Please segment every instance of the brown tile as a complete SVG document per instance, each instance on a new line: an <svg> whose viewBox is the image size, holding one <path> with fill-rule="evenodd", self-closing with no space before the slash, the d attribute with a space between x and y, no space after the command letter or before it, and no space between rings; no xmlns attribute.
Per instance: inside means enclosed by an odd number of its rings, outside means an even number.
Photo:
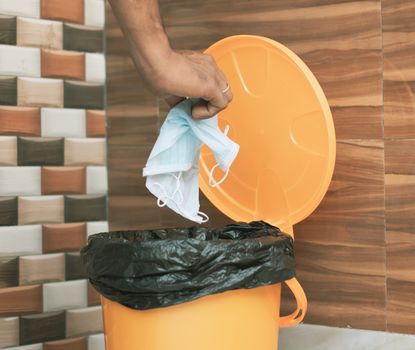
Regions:
<svg viewBox="0 0 415 350"><path fill-rule="evenodd" d="M36 78L20 78L19 76L17 85L18 95L18 100L17 102L19 106L28 106L59 107L63 107L63 81L58 79Z"/></svg>
<svg viewBox="0 0 415 350"><path fill-rule="evenodd" d="M399 280L392 278L387 278L387 284L388 288L387 319L388 331L394 332L414 334L415 330L415 306L414 302L415 288L415 281L409 281Z"/></svg>
<svg viewBox="0 0 415 350"><path fill-rule="evenodd" d="M384 244L384 158L383 141L342 141L337 143L336 165L331 183L325 197L317 209L306 219L295 226L294 230L296 238L310 239L323 242L330 236L338 244L349 244L374 245L379 246Z"/></svg>
<svg viewBox="0 0 415 350"><path fill-rule="evenodd" d="M63 78L79 80L85 80L85 54L78 52L62 51L48 50L42 49L41 54L41 77L58 78Z"/></svg>
<svg viewBox="0 0 415 350"><path fill-rule="evenodd" d="M84 23L84 0L71 0L70 2L63 0L41 0L41 5L40 9L42 18L58 20L67 22Z"/></svg>
<svg viewBox="0 0 415 350"><path fill-rule="evenodd" d="M145 117L157 115L157 97L149 91L143 79L139 74L130 56L126 55L107 55L106 61L107 69L107 112L109 117Z"/></svg>
<svg viewBox="0 0 415 350"><path fill-rule="evenodd" d="M13 105L13 106L17 105L17 78L15 77L4 76L0 76L0 105Z"/></svg>
<svg viewBox="0 0 415 350"><path fill-rule="evenodd" d="M103 84L97 83L80 82L72 81L65 81L64 86L64 108L74 108L97 109L105 109L104 102L105 89Z"/></svg>
<svg viewBox="0 0 415 350"><path fill-rule="evenodd" d="M64 149L64 138L42 137L18 137L18 165L63 165Z"/></svg>
<svg viewBox="0 0 415 350"><path fill-rule="evenodd" d="M103 52L104 48L104 33L102 29L87 26L64 23L63 28L63 47L65 50L69 50L89 52Z"/></svg>
<svg viewBox="0 0 415 350"><path fill-rule="evenodd" d="M109 162L108 166L109 174L108 172L109 191L110 195L145 195L150 194L145 186L145 177L142 176L142 170L146 163L148 156L151 151L151 147L147 146L122 146L110 145L108 159Z"/></svg>
<svg viewBox="0 0 415 350"><path fill-rule="evenodd" d="M0 318L0 348L4 348L8 347L17 346L19 345L19 317L8 317L6 318Z"/></svg>
<svg viewBox="0 0 415 350"><path fill-rule="evenodd" d="M100 306L91 307L79 309L68 310L66 314L66 337L72 337L95 333L103 332L102 311Z"/></svg>
<svg viewBox="0 0 415 350"><path fill-rule="evenodd" d="M413 58L415 51L415 28L413 23L413 19L415 14L415 6L413 2L405 0L382 0L382 7L384 60L384 112L385 136L389 138L411 138L415 137L415 121L413 117L415 110L415 75L414 71L415 65Z"/></svg>
<svg viewBox="0 0 415 350"><path fill-rule="evenodd" d="M17 17L17 45L22 46L39 47L51 49L62 49L63 41L63 26L61 22L49 21L19 17Z"/></svg>
<svg viewBox="0 0 415 350"><path fill-rule="evenodd" d="M43 346L43 350L87 350L87 338L85 337L76 337L78 338L74 338L52 341L44 342Z"/></svg>
<svg viewBox="0 0 415 350"><path fill-rule="evenodd" d="M65 280L65 257L63 253L59 253L55 254L48 254L28 256L21 256L19 259L19 285L29 285L48 282L63 281Z"/></svg>
<svg viewBox="0 0 415 350"><path fill-rule="evenodd" d="M41 131L40 114L39 108L35 107L16 107L0 106L0 134L11 135L39 136Z"/></svg>
<svg viewBox="0 0 415 350"><path fill-rule="evenodd" d="M87 290L88 296L88 306L100 305L101 303L100 299L100 295L97 291L88 280Z"/></svg>
<svg viewBox="0 0 415 350"><path fill-rule="evenodd" d="M87 110L86 117L86 131L87 137L105 137L106 133L105 111L97 110Z"/></svg>
<svg viewBox="0 0 415 350"><path fill-rule="evenodd" d="M415 175L415 139L410 139L406 140L385 140L385 173L390 174Z"/></svg>
<svg viewBox="0 0 415 350"><path fill-rule="evenodd" d="M42 285L35 285L31 286L23 286L7 288L0 288L0 316L4 316L19 315L40 312L42 311Z"/></svg>
<svg viewBox="0 0 415 350"><path fill-rule="evenodd" d="M157 138L159 129L158 117L155 115L153 116L127 117L113 117L109 119L108 140L109 145L134 146L153 146Z"/></svg>
<svg viewBox="0 0 415 350"><path fill-rule="evenodd" d="M16 256L2 256L0 259L0 288L13 287L18 285L19 273L19 258Z"/></svg>
<svg viewBox="0 0 415 350"><path fill-rule="evenodd" d="M106 220L107 212L107 200L105 195L65 195L65 222L97 221L101 221Z"/></svg>
<svg viewBox="0 0 415 350"><path fill-rule="evenodd" d="M65 253L65 274L66 280L71 280L82 279L87 278L87 276L82 262L80 257L80 253L81 252L78 251L74 252L69 252Z"/></svg>
<svg viewBox="0 0 415 350"><path fill-rule="evenodd" d="M17 225L17 197L0 196L0 226L10 226Z"/></svg>
<svg viewBox="0 0 415 350"><path fill-rule="evenodd" d="M415 241L415 175L386 174L385 178L386 186L385 185L386 205L386 220L387 242L403 242L401 241L411 242Z"/></svg>
<svg viewBox="0 0 415 350"><path fill-rule="evenodd" d="M64 167L42 167L42 194L81 194L85 193L86 189L86 172L85 167L76 167L66 166Z"/></svg>
<svg viewBox="0 0 415 350"><path fill-rule="evenodd" d="M160 210L155 203L155 197L150 195L136 196L122 196L114 195L109 197L109 224L110 230L146 229L151 228L158 228L162 227L160 215Z"/></svg>
<svg viewBox="0 0 415 350"><path fill-rule="evenodd" d="M51 312L32 315L20 316L20 344L22 345L60 339L65 338L65 311L60 311L56 312Z"/></svg>
<svg viewBox="0 0 415 350"><path fill-rule="evenodd" d="M16 17L12 16L6 16L2 15L1 17L0 15L0 44L15 45L16 45Z"/></svg>
<svg viewBox="0 0 415 350"><path fill-rule="evenodd" d="M21 196L18 200L18 224L20 225L40 223L64 223L64 203L63 196L57 195L52 196Z"/></svg>
<svg viewBox="0 0 415 350"><path fill-rule="evenodd" d="M78 250L82 248L86 243L86 223L68 223L64 224L47 224L43 225L43 253L58 252Z"/></svg>

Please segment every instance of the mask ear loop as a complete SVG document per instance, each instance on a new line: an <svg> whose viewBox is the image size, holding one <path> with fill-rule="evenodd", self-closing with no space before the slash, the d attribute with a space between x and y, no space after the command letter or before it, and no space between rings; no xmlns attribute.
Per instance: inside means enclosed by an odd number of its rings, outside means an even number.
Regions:
<svg viewBox="0 0 415 350"><path fill-rule="evenodd" d="M158 207L163 207L167 205L167 200L171 200L175 205L180 213L184 214L183 213L179 205L183 202L184 198L182 193L180 190L180 180L182 173L181 171L177 176L173 174L169 174L176 178L176 187L174 191L172 196L168 196L164 188L160 183L156 182L153 184L159 187L160 187L164 194L159 197L158 196L157 203ZM198 215L202 216L201 223L205 223L209 220L209 216L206 214L200 211L198 211ZM177 192L179 193L180 197L180 199L178 203L174 198Z"/></svg>
<svg viewBox="0 0 415 350"><path fill-rule="evenodd" d="M155 181L154 185L160 187L162 191L164 194L157 198L157 204L159 207L163 207L167 205L167 201L165 200L170 200L179 208L178 203L181 204L183 202L184 198L182 193L180 190L180 180L182 173L181 171L177 176L174 174L169 174L172 176L176 179L176 187L172 195L172 196L167 195L165 188L159 183ZM177 202L174 198L177 192L178 193L179 193L180 198L177 204Z"/></svg>
<svg viewBox="0 0 415 350"><path fill-rule="evenodd" d="M214 170L219 166L219 164L215 164L211 169L209 173L208 180L209 185L213 188L217 187L218 186L222 183L224 182L224 181L227 177L229 173L229 167L226 171L223 177L218 181L216 181L213 177ZM223 133L226 135L228 134L230 127L231 126L227 125L226 126Z"/></svg>

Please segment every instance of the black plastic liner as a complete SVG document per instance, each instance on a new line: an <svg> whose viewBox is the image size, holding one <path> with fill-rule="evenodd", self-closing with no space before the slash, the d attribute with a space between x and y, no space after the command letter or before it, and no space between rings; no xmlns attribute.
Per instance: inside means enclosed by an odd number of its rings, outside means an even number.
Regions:
<svg viewBox="0 0 415 350"><path fill-rule="evenodd" d="M133 309L144 310L159 307L165 307L190 301L208 295L241 288L252 288L279 283L295 276L295 260L293 250L293 239L288 235L281 232L278 228L261 221L256 221L249 223L236 223L227 225L219 230L202 227L104 232L89 236L87 245L81 249L81 257L90 281L99 293L109 299Z"/></svg>

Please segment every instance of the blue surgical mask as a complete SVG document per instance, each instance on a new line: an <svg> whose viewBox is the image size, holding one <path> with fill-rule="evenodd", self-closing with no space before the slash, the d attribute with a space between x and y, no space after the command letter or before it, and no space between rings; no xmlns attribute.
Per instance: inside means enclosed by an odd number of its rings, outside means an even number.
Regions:
<svg viewBox="0 0 415 350"><path fill-rule="evenodd" d="M198 166L201 145L205 144L210 148L218 163L210 170L209 179L209 185L213 187L217 186L225 180L231 165L238 153L240 147L226 135L229 127L223 132L219 129L217 116L208 119L194 120L191 116L191 107L198 99L185 99L170 110L165 121L160 129L160 133L151 152L142 175L147 177L146 186L151 193L157 197L157 206L166 206L189 220L199 223L208 221L208 216L200 211L199 196L199 170ZM213 172L218 165L225 173L224 177L218 182L213 181Z"/></svg>

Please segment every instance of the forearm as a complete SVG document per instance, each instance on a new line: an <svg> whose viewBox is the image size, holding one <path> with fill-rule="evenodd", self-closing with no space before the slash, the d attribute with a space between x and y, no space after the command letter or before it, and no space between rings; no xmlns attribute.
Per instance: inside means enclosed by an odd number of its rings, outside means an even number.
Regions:
<svg viewBox="0 0 415 350"><path fill-rule="evenodd" d="M136 67L143 73L143 76L151 86L157 88L157 84L163 71L163 64L167 62L170 54L172 53L168 39L163 27L159 11L158 0L109 0L114 14L116 17L125 37Z"/></svg>

